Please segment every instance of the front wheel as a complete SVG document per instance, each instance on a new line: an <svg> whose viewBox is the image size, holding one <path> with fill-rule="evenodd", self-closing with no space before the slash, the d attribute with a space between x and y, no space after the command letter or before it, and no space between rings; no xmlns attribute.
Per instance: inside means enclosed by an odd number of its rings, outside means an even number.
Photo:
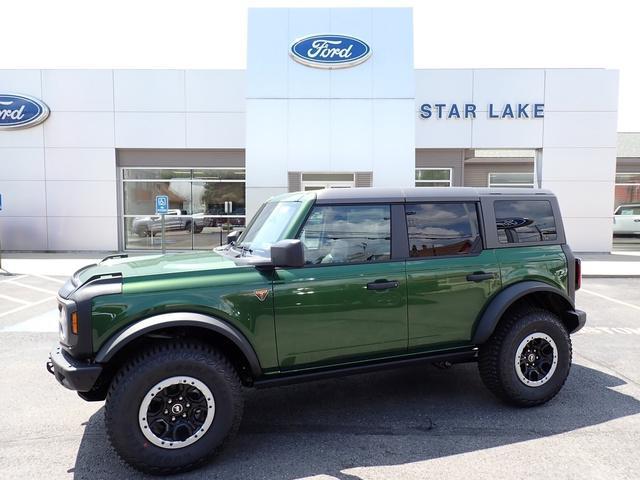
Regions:
<svg viewBox="0 0 640 480"><path fill-rule="evenodd" d="M555 396L563 386L570 370L572 355L571 340L565 327L554 313L541 309L523 309L511 313L501 321L490 339L479 348L479 367L481 378L490 391L506 402L520 406L533 406L543 404Z"/></svg>
<svg viewBox="0 0 640 480"><path fill-rule="evenodd" d="M242 413L242 399L240 381L234 368L222 354L205 345L197 343L177 343L154 347L140 354L122 367L112 382L106 402L105 420L109 440L122 459L140 471L153 474L169 474L187 471L198 467L208 461L238 429Z"/></svg>

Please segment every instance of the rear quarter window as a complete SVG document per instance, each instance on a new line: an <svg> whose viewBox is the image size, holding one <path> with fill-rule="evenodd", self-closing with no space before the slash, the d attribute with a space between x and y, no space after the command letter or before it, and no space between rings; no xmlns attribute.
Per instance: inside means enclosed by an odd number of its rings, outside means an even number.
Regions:
<svg viewBox="0 0 640 480"><path fill-rule="evenodd" d="M548 200L496 200L494 204L498 241L502 244L546 242L557 240L557 228L552 206Z"/></svg>

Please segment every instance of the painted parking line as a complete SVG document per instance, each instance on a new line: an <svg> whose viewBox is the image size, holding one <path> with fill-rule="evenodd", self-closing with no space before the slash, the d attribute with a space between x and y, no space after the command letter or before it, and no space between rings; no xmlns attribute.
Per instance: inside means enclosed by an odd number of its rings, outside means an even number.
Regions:
<svg viewBox="0 0 640 480"><path fill-rule="evenodd" d="M57 283L62 284L66 283L65 282L65 280L63 280L44 275L38 274L32 274L31 276Z"/></svg>
<svg viewBox="0 0 640 480"><path fill-rule="evenodd" d="M583 335L581 334L590 335L596 334L598 335L602 334L609 335L640 335L640 327L596 327L584 326L580 331L576 332L576 335Z"/></svg>
<svg viewBox="0 0 640 480"><path fill-rule="evenodd" d="M13 297L6 295L0 294L0 299L8 300L8 301L21 304L26 305L30 304L30 302L14 297Z"/></svg>
<svg viewBox="0 0 640 480"><path fill-rule="evenodd" d="M0 332L58 332L58 316L59 314L57 309L53 309L44 313L28 319L20 323L2 328Z"/></svg>
<svg viewBox="0 0 640 480"><path fill-rule="evenodd" d="M1 313L0 314L0 318L19 312L37 305L39 305L48 301L55 300L56 298L57 297L53 296L38 301L29 303L5 312Z"/></svg>
<svg viewBox="0 0 640 480"><path fill-rule="evenodd" d="M57 291L50 290L25 284L18 281L13 280L9 280L6 282L12 285L18 286L36 291L37 291L54 295L57 295Z"/></svg>
<svg viewBox="0 0 640 480"><path fill-rule="evenodd" d="M640 306L619 300L593 291L582 288L578 292L583 292L592 295L605 299L611 302L615 303L632 308L638 310L640 310Z"/></svg>
<svg viewBox="0 0 640 480"><path fill-rule="evenodd" d="M28 275L21 275L17 276L11 276L10 278L2 280L0 280L0 283L12 282L18 280L28 277Z"/></svg>

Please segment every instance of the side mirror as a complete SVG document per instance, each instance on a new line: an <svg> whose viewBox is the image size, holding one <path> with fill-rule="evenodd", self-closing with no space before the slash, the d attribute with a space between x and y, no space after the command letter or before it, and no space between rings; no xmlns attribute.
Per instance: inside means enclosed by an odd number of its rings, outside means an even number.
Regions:
<svg viewBox="0 0 640 480"><path fill-rule="evenodd" d="M228 233L226 240L227 244L235 243L237 241L240 236L242 232L239 230L234 230Z"/></svg>
<svg viewBox="0 0 640 480"><path fill-rule="evenodd" d="M289 239L285 240L282 240L272 245L270 251L271 257L271 261L274 267L300 267L304 266L304 250L302 242L298 239Z"/></svg>

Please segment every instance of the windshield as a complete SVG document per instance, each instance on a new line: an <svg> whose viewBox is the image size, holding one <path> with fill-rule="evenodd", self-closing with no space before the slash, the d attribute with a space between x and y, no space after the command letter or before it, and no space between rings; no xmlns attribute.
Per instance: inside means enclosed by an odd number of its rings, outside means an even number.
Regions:
<svg viewBox="0 0 640 480"><path fill-rule="evenodd" d="M269 257L271 245L282 239L283 236L292 219L301 206L301 202L269 202L260 210L254 220L239 240L238 247L249 250L254 254Z"/></svg>

